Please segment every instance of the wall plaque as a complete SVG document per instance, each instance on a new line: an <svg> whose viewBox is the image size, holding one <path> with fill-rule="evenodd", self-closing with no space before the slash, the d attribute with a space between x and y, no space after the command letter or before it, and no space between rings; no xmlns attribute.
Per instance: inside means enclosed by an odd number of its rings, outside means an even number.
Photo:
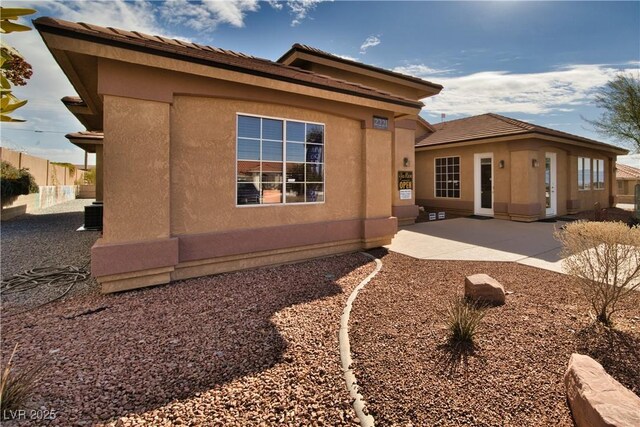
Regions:
<svg viewBox="0 0 640 427"><path fill-rule="evenodd" d="M376 129L388 129L388 118L375 116L373 118L373 127Z"/></svg>

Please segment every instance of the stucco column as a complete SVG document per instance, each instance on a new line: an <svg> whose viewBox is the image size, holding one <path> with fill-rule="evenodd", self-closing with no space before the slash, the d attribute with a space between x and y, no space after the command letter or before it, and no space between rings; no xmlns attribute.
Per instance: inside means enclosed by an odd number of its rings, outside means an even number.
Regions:
<svg viewBox="0 0 640 427"><path fill-rule="evenodd" d="M95 176L96 198L96 203L103 203L103 145L96 145L96 171Z"/></svg>
<svg viewBox="0 0 640 427"><path fill-rule="evenodd" d="M414 223L419 212L418 207L415 203L415 134L416 124L415 120L400 120L395 122L395 128L393 140L393 167L391 180L392 202L392 212L393 216L397 217L400 225L410 224ZM405 191L401 192L401 185ZM409 198L402 198L410 194ZM399 185L401 180L403 180L403 184ZM404 188L410 185L410 189Z"/></svg>
<svg viewBox="0 0 640 427"><path fill-rule="evenodd" d="M386 130L368 129L363 129L364 188L363 195L364 216L363 221L363 242L365 248L377 247L389 243L391 239L397 230L397 219L392 216L392 198L390 182L392 178L392 133Z"/></svg>
<svg viewBox="0 0 640 427"><path fill-rule="evenodd" d="M580 211L580 200L578 194L578 156L573 153L569 153L567 157L568 160L567 175L567 214L574 214Z"/></svg>
<svg viewBox="0 0 640 427"><path fill-rule="evenodd" d="M510 154L511 172L512 170L510 202L508 208L508 214L512 220L529 222L537 220L541 215L544 206L539 198L539 176L542 167L544 169L544 158L540 161L538 151L532 150L522 150L520 151L512 151ZM537 167L533 164L537 160Z"/></svg>
<svg viewBox="0 0 640 427"><path fill-rule="evenodd" d="M170 144L170 104L167 103L104 95L104 141L102 157L104 167L103 174L104 194L103 235L92 248L92 273L101 284L103 293L170 282L171 273L178 262L178 241L170 236L170 164L169 160Z"/></svg>

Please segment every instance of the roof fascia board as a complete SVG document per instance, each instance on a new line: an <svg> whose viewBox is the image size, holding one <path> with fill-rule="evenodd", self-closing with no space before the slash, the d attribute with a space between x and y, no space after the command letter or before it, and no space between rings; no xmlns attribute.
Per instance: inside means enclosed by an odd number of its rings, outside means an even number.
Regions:
<svg viewBox="0 0 640 427"><path fill-rule="evenodd" d="M391 75L352 64L343 62L334 58L297 51L289 57L283 64L290 65L298 59L315 63L329 67L386 81L395 84L411 88L420 92L420 97L431 96L440 92L440 90L435 90L432 85L423 84Z"/></svg>
<svg viewBox="0 0 640 427"><path fill-rule="evenodd" d="M373 108L404 112L414 112L424 105L420 102L413 102L395 101L376 96L335 88L330 88L320 83L298 81L284 76L278 76L253 70L240 69L231 65L215 63L202 59L193 58L177 53L152 50L143 46L133 45L115 40L99 38L81 33L71 33L62 29L43 26L39 29L51 51L58 50L72 50L79 53L143 65L169 69L176 71L264 87L267 81L278 83L267 85L284 91L302 93L315 97L326 98L357 105L364 105ZM74 46L73 41L79 41L83 46ZM113 49L104 49L105 45Z"/></svg>
<svg viewBox="0 0 640 427"><path fill-rule="evenodd" d="M382 69L362 63L352 63L352 61L319 52L304 50L294 46L276 61L285 64L290 64L297 58L302 58L308 60L311 58L323 58L329 61L333 64L338 64L343 65L345 70L362 73L363 69L372 73L366 75L375 76L383 75L386 77L394 79L393 82L398 81L402 84L413 83L415 88L426 89L434 94L438 93L442 90L443 86L422 80L416 77L409 76L403 77L391 71Z"/></svg>
<svg viewBox="0 0 640 427"><path fill-rule="evenodd" d="M537 132L527 132L488 138L478 138L457 142L447 142L433 145L421 146L416 146L414 151L427 151L453 147L460 147L472 145L499 142L505 142L524 139L535 138L547 141L554 142L587 148L609 153L624 154L628 153L628 150L623 149L604 144L590 143L583 141L579 141L572 139L552 136Z"/></svg>

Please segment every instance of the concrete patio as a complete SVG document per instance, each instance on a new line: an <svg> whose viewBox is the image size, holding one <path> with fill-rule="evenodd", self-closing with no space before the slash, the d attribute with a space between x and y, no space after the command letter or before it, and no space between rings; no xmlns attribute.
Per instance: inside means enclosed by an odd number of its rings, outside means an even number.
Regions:
<svg viewBox="0 0 640 427"><path fill-rule="evenodd" d="M390 245L386 246L389 250L420 259L484 261L509 261L557 272L562 272L560 253L561 244L553 238L554 231L566 223L561 221L553 223L540 222L526 223L494 219L485 220L468 218L457 218L448 220L418 223L401 228Z"/></svg>

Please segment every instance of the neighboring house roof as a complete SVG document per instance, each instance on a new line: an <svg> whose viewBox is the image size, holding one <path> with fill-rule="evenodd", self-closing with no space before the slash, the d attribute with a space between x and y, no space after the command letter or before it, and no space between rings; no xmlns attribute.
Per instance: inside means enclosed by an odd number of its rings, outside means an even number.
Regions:
<svg viewBox="0 0 640 427"><path fill-rule="evenodd" d="M372 71L406 80L412 82L430 86L439 91L443 89L443 86L423 79L382 68L362 63L358 61L347 59L307 45L296 43L284 54L276 61L280 63L284 62L288 57L292 55L297 51L306 53L322 57Z"/></svg>
<svg viewBox="0 0 640 427"><path fill-rule="evenodd" d="M458 119L431 125L436 130L433 134L424 135L416 140L416 148L433 146L471 141L476 141L480 142L484 139L507 136L528 135L526 134L552 136L585 143L596 145L608 150L623 154L628 153L625 149L579 136L492 113Z"/></svg>
<svg viewBox="0 0 640 427"><path fill-rule="evenodd" d="M427 121L427 120L420 116L418 116L418 121L423 124L425 128L426 128L431 132L435 132L436 130L432 124Z"/></svg>
<svg viewBox="0 0 640 427"><path fill-rule="evenodd" d="M640 180L640 169L630 166L623 164L616 163L616 179L623 180Z"/></svg>
<svg viewBox="0 0 640 427"><path fill-rule="evenodd" d="M334 78L294 67L228 50L143 33L135 31L130 31L84 23L76 23L48 17L41 17L33 21L35 27L40 31L134 50L201 64L299 84L401 105L418 108L423 106L422 102L406 98L363 85Z"/></svg>

